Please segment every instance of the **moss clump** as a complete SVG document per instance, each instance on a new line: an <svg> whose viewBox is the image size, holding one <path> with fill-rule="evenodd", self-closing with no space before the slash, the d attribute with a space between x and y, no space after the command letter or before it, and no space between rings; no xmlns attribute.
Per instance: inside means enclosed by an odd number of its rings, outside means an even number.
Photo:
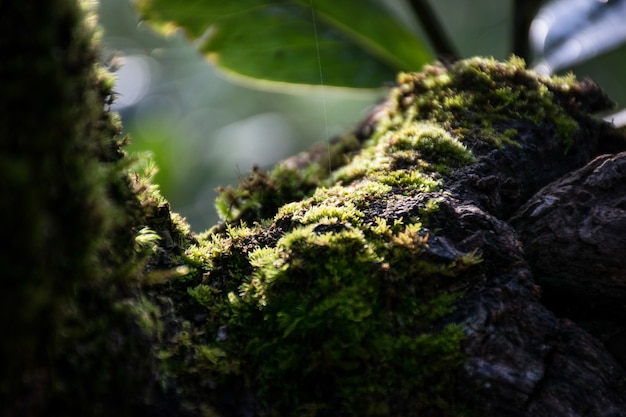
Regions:
<svg viewBox="0 0 626 417"><path fill-rule="evenodd" d="M519 122L528 121L536 125L552 126L564 143L570 144L574 133L579 127L572 115L585 109L571 107L579 105L570 99L576 86L573 75L562 77L546 77L526 70L523 60L513 57L507 62L499 62L492 59L474 58L458 62L449 68L437 65L426 66L422 72L402 74L398 77L399 85L392 95L387 124L383 129L392 129L418 120L433 122L448 131L476 152L485 147L500 147L506 144L514 144Z"/></svg>
<svg viewBox="0 0 626 417"><path fill-rule="evenodd" d="M238 188L227 187L218 189L220 194L216 201L216 207L220 217L231 222L236 220L251 221L271 217L279 206L287 202L300 200L305 197L320 184L320 180L323 176L323 170L319 164L311 164L304 172L280 164L268 174L255 167L252 172L243 180Z"/></svg>
<svg viewBox="0 0 626 417"><path fill-rule="evenodd" d="M418 123L410 122L396 128L378 132L372 140L372 146L367 147L346 165L333 173L333 180L348 183L364 177L369 177L379 183L408 190L433 191L440 185L441 174L449 173L451 169L460 167L473 162L474 157L459 140L440 127L431 123Z"/></svg>
<svg viewBox="0 0 626 417"><path fill-rule="evenodd" d="M329 172L346 162L345 155L360 148L360 143L353 134L334 141L330 144L317 147L311 151L294 157L279 163L270 172L266 173L255 167L251 173L243 179L237 188L228 187L217 189L220 193L216 201L217 211L221 218L230 222L236 222L242 220L250 223L272 217L283 204L300 200L308 196L329 177Z"/></svg>
<svg viewBox="0 0 626 417"><path fill-rule="evenodd" d="M197 370L210 380L228 384L235 376L248 381L258 400L257 408L273 415L367 415L459 415L449 403L453 377L451 371L463 361L460 352L461 328L453 324L433 326L436 321L451 311L457 294L439 290L464 268L480 260L470 257L453 262L428 262L423 256L428 244L428 235L419 223L387 225L382 218L370 226L364 223L357 207L365 202L317 204L312 196L310 210L296 210L291 217L297 224L271 245L251 245L251 239L258 239L260 231L243 226L233 227L222 239L214 236L188 251L191 260L211 272L200 285L188 287L189 294L208 310L207 320L187 343L183 356L179 340L167 356L168 365L178 367L182 358L187 361L180 369ZM209 401L220 404L219 398L208 396Z"/></svg>

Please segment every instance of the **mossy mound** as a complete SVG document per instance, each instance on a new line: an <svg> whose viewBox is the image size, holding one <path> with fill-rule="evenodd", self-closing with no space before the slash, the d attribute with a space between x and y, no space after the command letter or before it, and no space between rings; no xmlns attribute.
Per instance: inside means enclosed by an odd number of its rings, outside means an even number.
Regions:
<svg viewBox="0 0 626 417"><path fill-rule="evenodd" d="M526 70L518 58L505 63L479 58L458 62L449 69L435 64L416 74L401 74L389 98L371 117L373 128L362 143L362 131L338 140L329 150L334 170L324 170L329 156L319 157L320 151L288 160L269 173L254 171L239 189L230 189L217 200L228 222L205 233L185 252L193 273L185 278L167 283L167 292L181 302L179 316L170 323L182 330L163 347L164 366L183 392L202 403L206 413L300 416L466 415L454 394L455 371L462 363L463 327L446 319L465 288L481 275L481 253L475 250L460 251L447 244L441 222L429 223L445 195L448 176L492 151L518 146L518 126L530 124L552 131L562 142L563 153L575 143L580 122L589 122L588 109L575 99L585 86L571 78L543 77ZM299 190L300 194L276 191L281 189Z"/></svg>

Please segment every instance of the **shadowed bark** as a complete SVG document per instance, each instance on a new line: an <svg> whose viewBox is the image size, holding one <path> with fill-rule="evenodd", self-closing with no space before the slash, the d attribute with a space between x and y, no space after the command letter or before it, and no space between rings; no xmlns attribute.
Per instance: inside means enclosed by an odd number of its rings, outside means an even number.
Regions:
<svg viewBox="0 0 626 417"><path fill-rule="evenodd" d="M567 175L545 187L520 208L510 222L518 232L536 280L544 290L543 303L559 315L570 318L602 341L622 367L626 366L626 328L623 323L626 316L626 177L626 153L599 156L582 168Z"/></svg>

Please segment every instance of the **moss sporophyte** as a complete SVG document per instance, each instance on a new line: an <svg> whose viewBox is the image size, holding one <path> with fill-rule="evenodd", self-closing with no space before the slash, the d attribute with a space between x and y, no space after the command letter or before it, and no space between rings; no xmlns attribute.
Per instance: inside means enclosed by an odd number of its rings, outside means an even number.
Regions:
<svg viewBox="0 0 626 417"><path fill-rule="evenodd" d="M252 395L254 406L264 415L296 416L350 415L359 416L464 416L463 408L454 401L454 374L463 361L462 348L463 326L446 320L482 258L477 249L434 257L432 247L440 231L429 222L446 193L446 180L453 171L473 163L488 151L517 145L516 121L552 126L565 143L579 126L560 102L575 81L570 77L547 78L525 70L523 61L514 58L505 63L476 58L458 62L448 69L438 65L426 66L422 72L401 74L369 136L361 142L354 133L332 144L333 171L324 168L328 158L309 154L282 163L267 174L256 169L238 188L225 190L216 203L227 223L203 234L184 252L193 274L169 284L181 294L189 294L202 309L200 322L197 307L191 308L184 330L163 347L164 366L180 384L193 390L209 404L219 404L220 387L236 383Z"/></svg>

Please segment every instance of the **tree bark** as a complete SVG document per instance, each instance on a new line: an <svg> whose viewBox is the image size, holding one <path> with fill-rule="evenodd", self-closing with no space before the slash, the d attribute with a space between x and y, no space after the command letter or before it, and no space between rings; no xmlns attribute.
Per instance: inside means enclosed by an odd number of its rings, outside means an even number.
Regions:
<svg viewBox="0 0 626 417"><path fill-rule="evenodd" d="M441 396L447 407L388 393L397 402L361 409L343 408L331 394L305 400L325 403L314 415L465 415L465 411L484 416L550 416L620 415L626 412L626 377L623 360L624 329L623 224L624 177L623 154L611 155L626 149L623 133L589 115L609 105L607 98L589 79L564 86L562 79L546 79L521 69L516 62L504 64L474 58L451 66L427 68L424 73L400 77L397 89L360 126L353 136L363 142L355 157L354 141L340 141L333 146L350 153L344 166L334 166L335 176L325 184L350 189L344 201L339 191L318 190L314 197L286 206L290 193L276 193L286 168L296 174L328 159L321 149L289 159L270 174L255 171L235 190L228 190L222 197L235 212L230 226L213 228L215 238L228 239L227 254L213 257L203 282L216 293L251 282L249 278L269 273L246 261L257 248L286 249L284 267L292 268L291 257L298 257L280 243L282 237L313 221L316 234L341 234L356 227L368 234L373 224L405 224L420 220L422 238L428 242L408 265L398 266L391 253L383 251L382 268L402 284L381 288L382 305L402 305L404 292L412 297L437 299L442 294L460 294L452 311L432 322L431 336L452 323L463 328L462 365L432 377L440 381L453 374L453 391L435 392L422 387L428 397ZM458 136L475 157L471 163L458 163L442 149L420 148L416 138L435 121ZM257 415L272 409L277 397L257 397L254 383L232 395L243 408L222 403L214 396L212 402L225 415ZM400 180L390 180L385 174L403 175L422 169L443 182L438 190L415 189ZM452 265L460 270L432 281L411 270L421 262ZM372 181L395 184L387 192L360 197L359 187ZM335 212L318 220L307 220L310 212L358 206L357 218ZM257 224L247 239L237 239L234 225L241 219ZM318 385L298 379L293 382L300 391L318 391ZM483 259L479 265L462 265L462 259L478 251ZM439 177L432 167L444 161L454 166ZM372 351L361 377L367 378L367 366L379 366ZM277 338L275 349L285 349L290 340ZM329 387L338 383L327 374L322 378ZM386 248L393 247L403 233L388 240ZM261 307L264 323L272 320L272 315ZM268 195L287 197L270 205ZM234 324L221 325L222 331L235 332ZM232 273L233 257L243 274ZM466 107L457 107L458 96L467 99ZM401 310L390 307L389 314L402 316ZM437 129L424 134L431 139L439 134ZM320 256L319 262L333 263L333 258ZM201 325L211 335L216 327ZM282 409L283 415L292 415L293 409ZM370 279L376 281L379 272L372 271ZM433 200L437 202L434 210L426 209ZM420 282L417 292L412 286L413 280ZM294 265L313 261L293 260ZM262 366L250 360L248 367ZM328 327L329 341L335 337ZM354 376L346 371L346 381ZM306 250L317 251L315 244ZM498 109L494 120L490 114Z"/></svg>
<svg viewBox="0 0 626 417"><path fill-rule="evenodd" d="M543 303L558 315L568 317L601 341L622 367L626 367L626 329L623 324L625 319L626 283L625 262L626 244L626 153L601 155L582 168L566 175L545 187L520 208L511 221L524 245L527 260L531 264L536 281L544 290Z"/></svg>

